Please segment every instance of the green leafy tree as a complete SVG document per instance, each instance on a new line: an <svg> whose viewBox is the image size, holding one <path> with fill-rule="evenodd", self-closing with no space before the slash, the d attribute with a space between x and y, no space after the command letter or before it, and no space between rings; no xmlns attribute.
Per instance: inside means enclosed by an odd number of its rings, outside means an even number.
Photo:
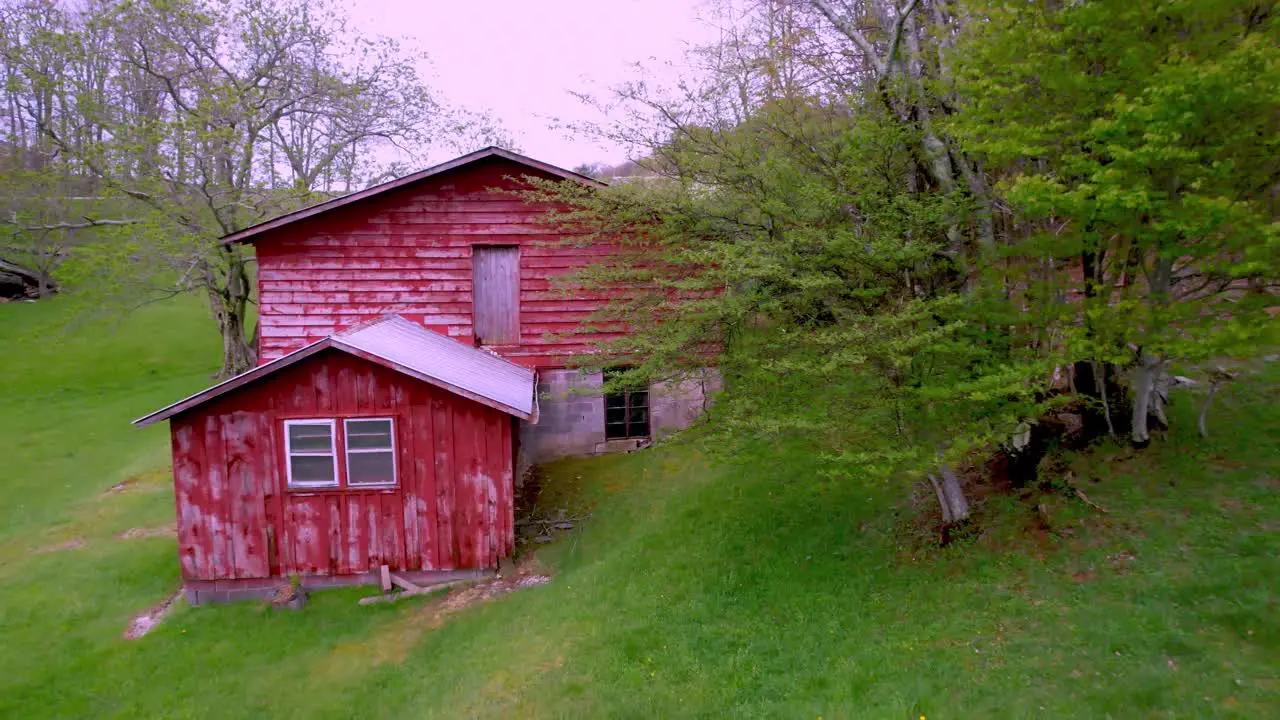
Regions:
<svg viewBox="0 0 1280 720"><path fill-rule="evenodd" d="M450 109L422 82L417 69L420 56L385 38L369 38L354 31L333 3L295 0L96 0L74 9L32 0L6 7L6 17L24 30L5 33L9 138L18 148L37 147L42 155L59 155L68 173L120 201L130 219L142 220L124 241L98 243L80 253L82 276L96 297L125 294L134 304L184 292L204 293L223 339L222 377L233 375L254 365L249 312L252 301L251 252L219 243L219 237L331 194L353 190L383 178L396 154L415 158L433 144L490 143L498 136L486 115Z"/></svg>
<svg viewBox="0 0 1280 720"><path fill-rule="evenodd" d="M1008 170L1001 189L1035 231L1014 240L1007 252L1023 268L1055 264L1058 288L1080 285L1064 271L1072 266L1083 268L1083 297L1060 331L1074 358L1133 365L1132 440L1140 445L1149 441L1148 416L1163 420L1164 381L1170 360L1199 360L1231 352L1248 352L1276 339L1266 308L1274 303L1280 248L1274 192L1280 171L1275 159L1280 148L1280 72L1279 17L1274 3L1187 0L1120 3L1000 2L968 2L968 13L983 20L968 25L960 46L963 108L954 125L973 151Z"/></svg>

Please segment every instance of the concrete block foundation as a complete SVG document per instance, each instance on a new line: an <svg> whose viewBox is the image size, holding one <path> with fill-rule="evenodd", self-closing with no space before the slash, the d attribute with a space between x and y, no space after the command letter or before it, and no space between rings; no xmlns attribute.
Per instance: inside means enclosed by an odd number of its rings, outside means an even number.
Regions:
<svg viewBox="0 0 1280 720"><path fill-rule="evenodd" d="M586 373L572 369L540 370L538 390L539 414L538 424L520 423L520 456L517 469L521 473L531 465L566 457L591 455L637 449L689 426L703 413L707 402L720 388L720 375L715 369L704 369L678 381L654 384L650 389L650 437L606 440L604 398L600 390L604 381L601 373Z"/></svg>
<svg viewBox="0 0 1280 720"><path fill-rule="evenodd" d="M183 590L184 597L189 605L215 604L248 600L263 600L273 597L281 588L290 584L290 578L273 577L269 578L247 578L228 580L185 580ZM307 575L299 576L299 584L304 591L312 591L340 587L380 585L380 573L375 572L359 574L332 576ZM458 580L483 580L494 576L493 570L457 570L453 571L403 571L396 574L415 584L426 586Z"/></svg>

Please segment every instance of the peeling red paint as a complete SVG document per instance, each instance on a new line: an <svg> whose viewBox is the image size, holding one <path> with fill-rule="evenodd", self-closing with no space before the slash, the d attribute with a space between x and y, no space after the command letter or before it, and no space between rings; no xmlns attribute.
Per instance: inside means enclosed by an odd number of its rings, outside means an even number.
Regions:
<svg viewBox="0 0 1280 720"><path fill-rule="evenodd" d="M511 418L504 413L357 357L329 350L173 418L172 430L180 560L184 578L191 580L228 580L293 575L345 575L369 572L386 563L395 571L492 568L513 546L513 455ZM395 419L398 476L396 488L299 491L285 488L283 421L287 418L386 416Z"/></svg>
<svg viewBox="0 0 1280 720"><path fill-rule="evenodd" d="M592 343L620 335L616 332L550 337L579 331L581 322L605 304L613 291L581 289L566 293L554 280L617 250L600 244L584 247L536 220L549 208L527 204L511 193L500 194L493 189L515 191L522 175L555 176L501 157L489 157L335 210L269 230L255 240L259 269L260 363L273 360L314 341L380 315L394 311L468 344L473 340L472 246L477 245L514 245L519 247L519 341L501 347L501 354L514 362L538 368L564 367L571 356L593 350Z"/></svg>

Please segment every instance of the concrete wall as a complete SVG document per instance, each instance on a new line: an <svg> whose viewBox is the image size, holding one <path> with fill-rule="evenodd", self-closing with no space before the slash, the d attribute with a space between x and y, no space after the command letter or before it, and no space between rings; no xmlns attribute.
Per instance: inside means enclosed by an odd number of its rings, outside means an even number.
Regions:
<svg viewBox="0 0 1280 720"><path fill-rule="evenodd" d="M602 384L601 372L584 374L577 370L540 370L538 380L539 415L537 424L521 423L520 448L528 464L534 464L562 457L594 454L598 445L604 443L604 400L598 390Z"/></svg>
<svg viewBox="0 0 1280 720"><path fill-rule="evenodd" d="M657 384L650 388L651 439L605 440L604 398L599 391L603 381L601 374L560 369L539 371L539 418L537 424L521 423L519 473L530 465L565 457L597 454L635 449L691 425L703 411L704 397L712 395L720 388L720 374L711 368L682 381Z"/></svg>
<svg viewBox="0 0 1280 720"><path fill-rule="evenodd" d="M707 402L721 389L721 375L715 369L704 369L683 380L655 384L650 390L650 412L651 432L654 439L659 439L692 425L704 411Z"/></svg>

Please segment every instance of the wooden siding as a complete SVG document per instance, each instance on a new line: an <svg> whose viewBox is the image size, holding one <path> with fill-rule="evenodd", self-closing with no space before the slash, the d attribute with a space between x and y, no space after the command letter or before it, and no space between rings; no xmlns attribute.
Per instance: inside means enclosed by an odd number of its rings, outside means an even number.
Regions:
<svg viewBox="0 0 1280 720"><path fill-rule="evenodd" d="M255 242L259 262L260 362L270 361L319 338L389 312L396 312L466 343L473 343L473 247L510 244L519 248L519 329L514 342L495 348L505 357L532 367L563 367L572 355L592 350L590 343L617 336L609 333L552 337L577 330L581 321L608 301L606 293L579 289L565 292L555 288L555 278L607 256L611 248L597 246L581 247L536 221L546 210L491 189L515 187L514 177L526 175L551 176L496 156L269 232Z"/></svg>
<svg viewBox="0 0 1280 720"><path fill-rule="evenodd" d="M519 310L519 248L515 246L473 246L474 322L473 333L481 344L519 344L520 325Z"/></svg>
<svg viewBox="0 0 1280 720"><path fill-rule="evenodd" d="M326 351L171 420L180 556L183 577L194 581L288 576L292 574L343 575L374 571L384 563L399 571L491 568L514 547L512 421L508 415L366 361L335 351ZM285 487L283 421L288 418L393 417L395 421L398 485L394 488L300 490Z"/></svg>

